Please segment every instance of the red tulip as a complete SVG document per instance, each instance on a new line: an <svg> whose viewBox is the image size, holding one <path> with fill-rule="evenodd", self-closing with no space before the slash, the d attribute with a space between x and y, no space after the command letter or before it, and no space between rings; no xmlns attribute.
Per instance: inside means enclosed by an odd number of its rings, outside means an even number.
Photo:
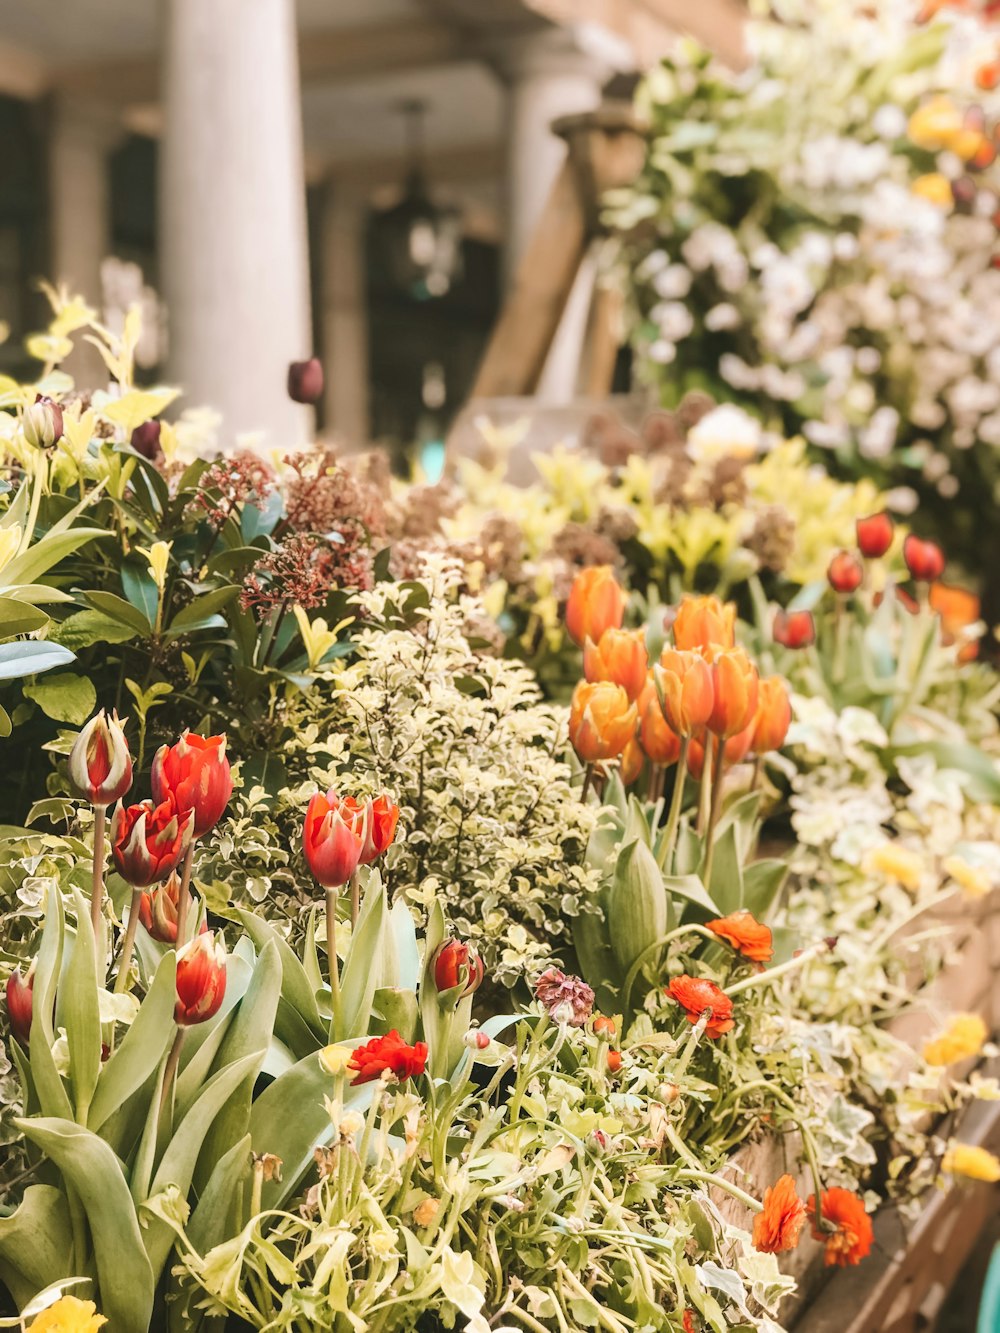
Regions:
<svg viewBox="0 0 1000 1333"><path fill-rule="evenodd" d="M923 540L911 533L906 537L903 547L904 560L914 581L932 583L942 576L945 566L945 557L941 548L936 542Z"/></svg>
<svg viewBox="0 0 1000 1333"><path fill-rule="evenodd" d="M138 907L139 919L151 938L163 943L171 944L176 943L178 930L178 904L180 884L177 874L172 874L164 884L157 888L141 894ZM202 934L208 929L207 922L203 921L201 927Z"/></svg>
<svg viewBox="0 0 1000 1333"><path fill-rule="evenodd" d="M775 641L786 648L799 649L809 646L815 642L815 625L811 611L805 610L787 612L780 608L775 616L773 627L773 637Z"/></svg>
<svg viewBox="0 0 1000 1333"><path fill-rule="evenodd" d="M155 755L150 775L153 797L159 803L171 794L180 812L194 811L194 837L198 838L215 826L223 814L232 792L231 768L226 753L226 737L222 735L205 738L186 731L173 746L162 746Z"/></svg>
<svg viewBox="0 0 1000 1333"><path fill-rule="evenodd" d="M827 571L828 581L835 592L846 595L855 592L863 580L863 568L859 559L850 552L842 550L833 557Z"/></svg>
<svg viewBox="0 0 1000 1333"><path fill-rule="evenodd" d="M326 889L347 884L359 864L367 836L365 810L351 797L342 798L331 788L326 794L317 793L311 798L305 817L303 829L303 846L306 860L315 879Z"/></svg>
<svg viewBox="0 0 1000 1333"><path fill-rule="evenodd" d="M225 997L227 955L223 944L215 941L214 932L209 931L198 935L178 951L176 961L176 980L177 1000L175 1008L175 1022L181 1026L191 1026L208 1020L217 1013Z"/></svg>
<svg viewBox="0 0 1000 1333"><path fill-rule="evenodd" d="M867 517L858 519L856 523L857 544L862 555L868 558L880 558L890 549L894 534L894 522L885 510Z"/></svg>
<svg viewBox="0 0 1000 1333"><path fill-rule="evenodd" d="M287 388L289 396L293 401L304 404L315 404L322 398L324 387L324 373L321 361L314 357L304 361L290 363L288 371Z"/></svg>
<svg viewBox="0 0 1000 1333"><path fill-rule="evenodd" d="M167 799L156 805L149 799L125 808L120 800L111 819L111 849L115 866L121 876L132 886L138 888L148 887L167 878L184 857L192 838L193 812L179 814L172 798L168 795Z"/></svg>
<svg viewBox="0 0 1000 1333"><path fill-rule="evenodd" d="M369 800L365 808L365 837L358 864L368 865L384 853L393 842L400 809L387 795L381 795L373 800Z"/></svg>
<svg viewBox="0 0 1000 1333"><path fill-rule="evenodd" d="M70 781L77 794L95 807L106 807L122 799L132 785L133 769L128 745L115 712L109 720L103 709L83 727L77 737L69 754L68 769Z"/></svg>
<svg viewBox="0 0 1000 1333"><path fill-rule="evenodd" d="M19 966L8 978L6 988L6 1002L10 1027L13 1035L24 1048L28 1046L32 1021L33 997L34 963L28 969L27 974L23 977Z"/></svg>
<svg viewBox="0 0 1000 1333"><path fill-rule="evenodd" d="M434 964L434 979L437 990L444 993L462 985L461 998L471 995L481 985L485 974L482 961L477 952L466 943L453 939L445 942L438 951Z"/></svg>

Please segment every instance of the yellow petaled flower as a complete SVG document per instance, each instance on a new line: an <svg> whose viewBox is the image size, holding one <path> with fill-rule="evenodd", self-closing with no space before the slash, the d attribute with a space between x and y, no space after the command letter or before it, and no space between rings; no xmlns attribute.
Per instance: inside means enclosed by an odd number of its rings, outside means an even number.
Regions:
<svg viewBox="0 0 1000 1333"><path fill-rule="evenodd" d="M974 1056L980 1052L988 1036L988 1029L982 1018L978 1014L962 1013L954 1016L946 1029L936 1038L926 1044L924 1048L924 1059L930 1065L943 1067Z"/></svg>
<svg viewBox="0 0 1000 1333"><path fill-rule="evenodd" d="M943 861L943 869L970 897L979 898L989 893L992 887L990 875L984 867L972 865L960 856L950 856Z"/></svg>
<svg viewBox="0 0 1000 1333"><path fill-rule="evenodd" d="M951 1175L958 1175L971 1179L994 1183L1000 1180L1000 1158L987 1150L976 1146L957 1143L951 1143L948 1148L942 1161L942 1172Z"/></svg>
<svg viewBox="0 0 1000 1333"><path fill-rule="evenodd" d="M165 585L172 543L161 541L155 541L150 548L137 547L137 549L146 557L151 575L158 590L162 593Z"/></svg>
<svg viewBox="0 0 1000 1333"><path fill-rule="evenodd" d="M908 137L918 147L934 152L950 147L963 132L963 114L948 97L939 94L928 100L911 115L907 129Z"/></svg>
<svg viewBox="0 0 1000 1333"><path fill-rule="evenodd" d="M107 1323L107 1319L96 1313L96 1305L90 1301L83 1301L71 1295L64 1295L35 1318L30 1326L31 1333L94 1333Z"/></svg>
<svg viewBox="0 0 1000 1333"><path fill-rule="evenodd" d="M913 182L911 188L913 194L939 207L950 208L954 200L951 183L942 173L935 172L922 175Z"/></svg>
<svg viewBox="0 0 1000 1333"><path fill-rule="evenodd" d="M353 1056L353 1049L346 1048L338 1045L330 1045L323 1049L319 1054L320 1063L327 1072L333 1075L341 1074L345 1072Z"/></svg>
<svg viewBox="0 0 1000 1333"><path fill-rule="evenodd" d="M919 887L924 867L923 859L915 852L892 843L887 842L867 853L864 859L863 868L866 873L893 880L913 892Z"/></svg>
<svg viewBox="0 0 1000 1333"><path fill-rule="evenodd" d="M343 619L331 630L324 618L317 618L311 621L302 607L295 605L293 610L308 658L310 670L316 671L329 649L337 642L340 631L353 623L353 617Z"/></svg>

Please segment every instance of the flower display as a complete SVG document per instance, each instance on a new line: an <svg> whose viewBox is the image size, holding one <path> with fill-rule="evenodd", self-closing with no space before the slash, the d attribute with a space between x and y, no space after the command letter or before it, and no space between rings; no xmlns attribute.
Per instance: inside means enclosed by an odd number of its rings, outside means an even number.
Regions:
<svg viewBox="0 0 1000 1333"><path fill-rule="evenodd" d="M762 963L769 961L773 955L772 935L770 929L756 920L752 914L744 908L725 917L706 922L706 927L751 961Z"/></svg>
<svg viewBox="0 0 1000 1333"><path fill-rule="evenodd" d="M799 1197L793 1177L786 1173L764 1191L761 1212L755 1217L753 1227L753 1245L759 1252L775 1254L791 1250L796 1247L807 1216L806 1205Z"/></svg>
<svg viewBox="0 0 1000 1333"><path fill-rule="evenodd" d="M707 729L719 738L728 739L747 728L755 719L758 699L759 677L757 669L741 647L719 651L712 663L713 705L706 722Z"/></svg>
<svg viewBox="0 0 1000 1333"><path fill-rule="evenodd" d="M824 1243L824 1261L827 1266L848 1266L857 1264L869 1254L874 1240L872 1224L862 1199L850 1191L837 1187L823 1191L821 1201L821 1215L824 1224L828 1224L831 1230L817 1226L815 1195L810 1195L806 1207L812 1221L812 1237Z"/></svg>
<svg viewBox="0 0 1000 1333"><path fill-rule="evenodd" d="M637 709L622 686L603 681L594 683L580 682L574 691L569 722L570 739L580 758L588 764L615 757L620 754L634 734L637 721Z"/></svg>
<svg viewBox="0 0 1000 1333"><path fill-rule="evenodd" d="M700 654L692 651L680 651L667 648L663 651L659 662L653 668L656 690L667 725L679 736L690 737L704 728L709 722L715 705L715 694L712 669Z"/></svg>
<svg viewBox="0 0 1000 1333"><path fill-rule="evenodd" d="M102 709L81 730L70 753L68 765L70 779L77 793L94 806L109 806L124 798L132 784L133 769L129 748L117 716L113 713L109 719Z"/></svg>
<svg viewBox="0 0 1000 1333"><path fill-rule="evenodd" d="M126 808L120 801L115 810L111 825L111 848L113 860L118 873L133 887L144 888L167 879L184 858L193 836L195 814L190 810L181 814L172 798L170 794L161 803L147 800Z"/></svg>
<svg viewBox="0 0 1000 1333"><path fill-rule="evenodd" d="M600 566L582 569L575 579L569 593L566 610L566 626L574 642L581 648L590 640L598 644L606 630L620 628L625 608L624 595L609 566Z"/></svg>
<svg viewBox="0 0 1000 1333"><path fill-rule="evenodd" d="M410 1045L403 1041L398 1031L392 1030L383 1037L377 1037L355 1049L347 1069L355 1071L352 1085L359 1085L379 1079L388 1074L400 1081L417 1077L424 1072L428 1053L426 1043L420 1042Z"/></svg>
<svg viewBox="0 0 1000 1333"><path fill-rule="evenodd" d="M598 644L588 638L584 644L583 663L585 678L589 682L607 681L621 686L633 703L639 696L647 680L647 656L644 631L627 631L612 627L604 631Z"/></svg>
<svg viewBox="0 0 1000 1333"><path fill-rule="evenodd" d="M332 789L326 793L316 793L309 802L303 825L303 850L312 875L324 887L340 886L348 882L359 864L366 845L367 831L367 810L352 797L341 797Z"/></svg>
<svg viewBox="0 0 1000 1333"><path fill-rule="evenodd" d="M675 645L680 650L704 652L715 649L729 649L734 647L735 607L731 604L724 605L717 596L688 596L682 599L671 627Z"/></svg>
<svg viewBox="0 0 1000 1333"><path fill-rule="evenodd" d="M685 1010L688 1021L693 1024L697 1023L707 1014L705 1033L709 1038L719 1038L734 1028L733 1004L730 998L722 992L716 984L707 979L682 975L673 979L667 988L668 994Z"/></svg>
<svg viewBox="0 0 1000 1333"><path fill-rule="evenodd" d="M194 815L193 834L198 839L215 826L225 810L232 793L231 768L227 757L225 736L202 737L186 731L174 746L163 746L155 755L150 776L154 799L158 804L171 796L182 815L192 810Z"/></svg>
<svg viewBox="0 0 1000 1333"><path fill-rule="evenodd" d="M225 998L227 979L227 956L223 943L216 940L213 932L209 931L197 936L178 951L176 976L177 998L174 1015L175 1021L181 1027L196 1025L211 1019L219 1010Z"/></svg>

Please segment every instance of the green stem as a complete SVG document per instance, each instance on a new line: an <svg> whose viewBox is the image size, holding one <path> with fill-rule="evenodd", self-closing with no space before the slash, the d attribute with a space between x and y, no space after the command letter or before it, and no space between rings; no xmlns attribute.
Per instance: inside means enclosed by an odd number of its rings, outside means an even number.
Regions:
<svg viewBox="0 0 1000 1333"><path fill-rule="evenodd" d="M185 854L182 870L181 880L178 893L177 912L177 931L176 946L178 950L187 942L187 924L190 901L189 889L192 877L194 849L194 840L192 835L192 840Z"/></svg>
<svg viewBox="0 0 1000 1333"><path fill-rule="evenodd" d="M331 996L332 1019L330 1033L332 1040L337 1041L344 1039L341 1029L342 1007L338 959L336 943L337 923L338 886L326 889L326 939Z"/></svg>
<svg viewBox="0 0 1000 1333"><path fill-rule="evenodd" d="M581 803L585 803L594 778L596 766L590 762L586 767L580 798Z"/></svg>
<svg viewBox="0 0 1000 1333"><path fill-rule="evenodd" d="M99 942L104 892L104 866L105 858L106 806L97 806L93 808L95 813L91 905L91 921L94 934L95 946L99 950ZM102 971L103 960L98 956L98 972Z"/></svg>
<svg viewBox="0 0 1000 1333"><path fill-rule="evenodd" d="M713 740L714 756L714 771L709 818L706 836L706 845L702 881L707 891L711 896L711 881L715 847L715 832L721 807L721 798L724 776L724 741L716 736ZM706 750L705 762L706 772L710 766L709 750Z"/></svg>
<svg viewBox="0 0 1000 1333"><path fill-rule="evenodd" d="M351 920L352 932L356 926L360 911L360 884L357 871L353 871L350 880L351 910Z"/></svg>
<svg viewBox="0 0 1000 1333"><path fill-rule="evenodd" d="M133 888L129 910L129 916L123 943L118 973L114 984L114 993L119 994L125 990L129 974L130 966L139 919L139 905L142 895L142 890Z"/></svg>
<svg viewBox="0 0 1000 1333"><path fill-rule="evenodd" d="M642 967L651 956L674 940L688 934L700 934L713 943L718 943L718 937L703 926L693 923L679 927L669 932L641 951L628 972L621 993L623 1012L629 1012L632 989Z"/></svg>
<svg viewBox="0 0 1000 1333"><path fill-rule="evenodd" d="M847 620L845 612L845 597L838 593L835 597L834 632L834 657L832 671L833 684L840 686L843 682L845 671Z"/></svg>
<svg viewBox="0 0 1000 1333"><path fill-rule="evenodd" d="M659 858L660 869L672 874L673 868L673 858L677 837L687 771L687 765L690 737L683 737L675 774L675 782L662 846Z"/></svg>
<svg viewBox="0 0 1000 1333"><path fill-rule="evenodd" d="M168 1104L172 1102L173 1090L179 1064L186 1028L178 1024L175 1035L164 1070L160 1104L160 1115L161 1121Z"/></svg>
<svg viewBox="0 0 1000 1333"><path fill-rule="evenodd" d="M759 985L769 984L780 977L795 971L822 952L827 951L829 947L824 940L803 950L796 956L782 964L751 976L723 989L725 994L731 997Z"/></svg>
<svg viewBox="0 0 1000 1333"><path fill-rule="evenodd" d="M725 1191L755 1213L761 1212L763 1208L762 1203L751 1196L728 1180L713 1173L697 1170L682 1170L679 1174L680 1179L700 1181Z"/></svg>

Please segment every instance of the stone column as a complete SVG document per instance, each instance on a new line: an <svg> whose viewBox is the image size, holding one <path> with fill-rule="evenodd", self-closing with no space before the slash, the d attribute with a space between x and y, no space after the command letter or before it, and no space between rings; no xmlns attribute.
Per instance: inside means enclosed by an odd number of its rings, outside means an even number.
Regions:
<svg viewBox="0 0 1000 1333"><path fill-rule="evenodd" d="M369 440L369 355L366 280L366 244L367 202L364 192L334 178L328 182L323 203L321 269L322 273L325 392L325 429L350 449L365 446Z"/></svg>
<svg viewBox="0 0 1000 1333"><path fill-rule="evenodd" d="M122 134L120 119L112 108L78 99L58 97L53 101L49 146L49 182L51 259L50 280L82 296L100 314L102 305L101 264L110 252L110 183L109 156ZM97 350L76 335L74 353L62 364L81 388L92 389L106 386L109 374Z"/></svg>
<svg viewBox="0 0 1000 1333"><path fill-rule="evenodd" d="M224 415L220 443L232 449L238 436L253 433L252 446L260 450L295 448L311 436L313 412L289 401L286 390L287 364L311 355L306 207L294 0L166 0L164 54L165 129L161 152L160 247L169 332L169 375L184 391L183 404L212 406Z"/></svg>

